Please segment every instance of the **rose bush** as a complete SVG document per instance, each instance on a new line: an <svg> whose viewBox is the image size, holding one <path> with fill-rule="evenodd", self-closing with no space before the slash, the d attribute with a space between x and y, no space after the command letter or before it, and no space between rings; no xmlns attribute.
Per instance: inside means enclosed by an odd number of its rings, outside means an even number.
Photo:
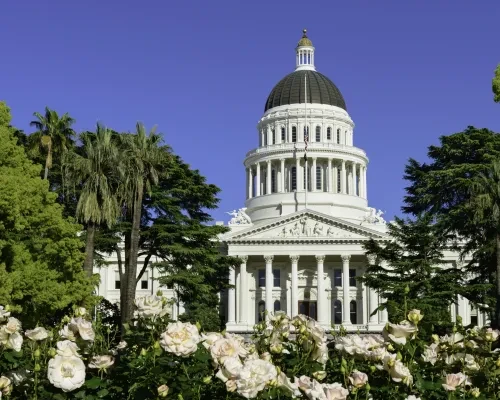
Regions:
<svg viewBox="0 0 500 400"><path fill-rule="evenodd" d="M275 399L298 398L314 400L377 399L415 400L466 399L500 399L500 332L490 328L464 328L458 321L453 330L442 336L433 335L430 344L419 339L419 324L425 316L418 310L410 310L405 321L388 323L381 335L348 334L341 329L328 335L318 323L302 315L291 318L282 312L266 316L266 321L256 325L253 336L247 338L226 332L203 332L203 326L171 321L165 311L166 300L159 294L137 300L137 319L120 334L118 330L102 323L98 313L92 321L85 309L77 307L56 326L24 329L17 318L10 313L9 308L0 306L0 399L38 399L169 399Z"/></svg>

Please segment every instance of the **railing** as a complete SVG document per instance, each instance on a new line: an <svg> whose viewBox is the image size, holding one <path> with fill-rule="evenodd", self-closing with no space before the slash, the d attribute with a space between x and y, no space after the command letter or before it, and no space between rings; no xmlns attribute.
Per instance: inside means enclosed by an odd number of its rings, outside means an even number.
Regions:
<svg viewBox="0 0 500 400"><path fill-rule="evenodd" d="M308 151L314 150L337 151L342 152L346 152L357 155L362 157L366 157L366 153L362 150L356 147L343 144L329 143L323 143L313 142L308 144ZM298 142L296 143L283 143L259 147L248 152L247 152L246 156L247 158L253 155L263 153L270 152L268 153L283 151L291 151L296 150L300 152L303 152L305 148L305 144L302 142Z"/></svg>

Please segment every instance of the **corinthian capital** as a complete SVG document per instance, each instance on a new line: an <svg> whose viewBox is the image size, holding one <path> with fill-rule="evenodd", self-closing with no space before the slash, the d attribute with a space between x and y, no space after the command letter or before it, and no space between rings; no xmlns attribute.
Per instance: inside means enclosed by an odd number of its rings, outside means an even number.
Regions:
<svg viewBox="0 0 500 400"><path fill-rule="evenodd" d="M289 256L292 262L298 262L298 261L300 257L300 255L291 255Z"/></svg>
<svg viewBox="0 0 500 400"><path fill-rule="evenodd" d="M325 258L325 255L316 255L315 257L317 261L317 262L321 263L324 262Z"/></svg>
<svg viewBox="0 0 500 400"><path fill-rule="evenodd" d="M343 262L348 262L350 260L351 256L350 254L342 254L341 257Z"/></svg>
<svg viewBox="0 0 500 400"><path fill-rule="evenodd" d="M265 255L264 258L266 262L267 263L271 263L273 260L274 256L272 255Z"/></svg>
<svg viewBox="0 0 500 400"><path fill-rule="evenodd" d="M246 263L248 260L248 256L246 255L239 255L238 258L240 259L241 263Z"/></svg>

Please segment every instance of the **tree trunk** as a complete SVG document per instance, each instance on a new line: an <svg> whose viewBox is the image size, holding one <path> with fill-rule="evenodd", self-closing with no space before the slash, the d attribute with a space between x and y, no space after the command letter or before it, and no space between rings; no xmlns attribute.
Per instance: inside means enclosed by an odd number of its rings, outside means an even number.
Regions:
<svg viewBox="0 0 500 400"><path fill-rule="evenodd" d="M122 323L127 323L133 318L134 308L134 303L136 291L137 261L139 249L140 228L142 208L143 189L141 185L137 190L133 207L132 223L130 235L130 245L128 259L126 263L125 280L123 283L125 287L124 302L121 306L122 312Z"/></svg>
<svg viewBox="0 0 500 400"><path fill-rule="evenodd" d="M500 233L497 233L496 240L496 302L495 315L492 319L492 324L494 328L498 329L500 326Z"/></svg>
<svg viewBox="0 0 500 400"><path fill-rule="evenodd" d="M86 240L86 246L85 250L86 254L83 268L87 276L91 277L93 274L94 245L95 231L95 225L90 221L87 227Z"/></svg>

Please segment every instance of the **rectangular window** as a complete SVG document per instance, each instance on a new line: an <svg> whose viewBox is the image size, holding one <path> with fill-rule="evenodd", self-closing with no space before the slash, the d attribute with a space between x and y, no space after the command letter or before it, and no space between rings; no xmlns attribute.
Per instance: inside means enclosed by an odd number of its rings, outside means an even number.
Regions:
<svg viewBox="0 0 500 400"><path fill-rule="evenodd" d="M121 286L120 277L119 271L115 271L115 289L120 289Z"/></svg>
<svg viewBox="0 0 500 400"><path fill-rule="evenodd" d="M321 166L317 166L316 169L316 189L318 190L322 190L322 170Z"/></svg>
<svg viewBox="0 0 500 400"><path fill-rule="evenodd" d="M274 287L279 287L281 286L280 273L280 269L273 269L273 281Z"/></svg>
<svg viewBox="0 0 500 400"><path fill-rule="evenodd" d="M342 287L342 270L340 269L334 269L334 286L337 287Z"/></svg>
<svg viewBox="0 0 500 400"><path fill-rule="evenodd" d="M272 144L276 144L276 138L275 131L273 128L272 133Z"/></svg>
<svg viewBox="0 0 500 400"><path fill-rule="evenodd" d="M285 131L286 132L284 127L282 127L281 130L281 141L284 142L286 141L286 135Z"/></svg>
<svg viewBox="0 0 500 400"><path fill-rule="evenodd" d="M337 193L340 193L341 191L341 172L340 168L337 168Z"/></svg>
<svg viewBox="0 0 500 400"><path fill-rule="evenodd" d="M321 140L321 129L318 125L316 128L316 136L315 140L316 142L320 142Z"/></svg>
<svg viewBox="0 0 500 400"><path fill-rule="evenodd" d="M265 269L259 269L258 272L258 281L259 287L265 287L266 276L265 275Z"/></svg>
<svg viewBox="0 0 500 400"><path fill-rule="evenodd" d="M142 277L141 278L141 289L148 289L149 285L149 280L148 271L145 271Z"/></svg>
<svg viewBox="0 0 500 400"><path fill-rule="evenodd" d="M292 142L297 142L297 129L294 125L292 128Z"/></svg>
<svg viewBox="0 0 500 400"><path fill-rule="evenodd" d="M276 187L276 170L273 169L271 175L271 191L272 193L276 193L277 192Z"/></svg>
<svg viewBox="0 0 500 400"><path fill-rule="evenodd" d="M352 287L356 287L356 269L349 269L349 285Z"/></svg>
<svg viewBox="0 0 500 400"><path fill-rule="evenodd" d="M327 128L327 140L331 140L331 128Z"/></svg>
<svg viewBox="0 0 500 400"><path fill-rule="evenodd" d="M291 172L291 191L296 191L297 189L297 180L296 167L292 167Z"/></svg>
<svg viewBox="0 0 500 400"><path fill-rule="evenodd" d="M340 144L340 129L337 129L337 143Z"/></svg>
<svg viewBox="0 0 500 400"><path fill-rule="evenodd" d="M311 186L312 188L311 179L311 170L308 165L307 172L307 183L308 191L310 191ZM306 172L305 165L302 168L303 175L305 178L305 170ZM304 178L303 184L303 188L305 191L306 185L306 181Z"/></svg>

